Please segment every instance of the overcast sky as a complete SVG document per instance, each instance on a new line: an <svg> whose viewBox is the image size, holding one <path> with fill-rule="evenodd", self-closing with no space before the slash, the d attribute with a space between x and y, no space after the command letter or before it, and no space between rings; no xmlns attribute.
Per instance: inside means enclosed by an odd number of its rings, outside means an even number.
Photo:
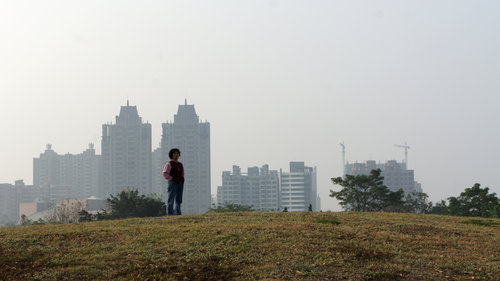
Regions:
<svg viewBox="0 0 500 281"><path fill-rule="evenodd" d="M172 119L180 103L194 104L199 116L211 123L212 194L221 183L221 173L236 164L243 168L269 164L271 169L288 169L288 161L303 161L318 168L318 186L324 210L339 210L336 202L327 196L333 187L329 178L342 175L342 156L340 142L345 142L348 162L404 160L404 150L393 145L409 142L409 167L415 170L415 178L434 202L458 194L477 182L500 194L500 140L500 1L421 1L310 1L236 1L232 0L220 1L0 1L0 182L12 183L19 178L32 185L33 161L50 142L58 154L81 153L92 141L100 155L101 125L113 121L128 98L137 107L141 117L153 125L153 148L157 148L161 137L161 123Z"/></svg>

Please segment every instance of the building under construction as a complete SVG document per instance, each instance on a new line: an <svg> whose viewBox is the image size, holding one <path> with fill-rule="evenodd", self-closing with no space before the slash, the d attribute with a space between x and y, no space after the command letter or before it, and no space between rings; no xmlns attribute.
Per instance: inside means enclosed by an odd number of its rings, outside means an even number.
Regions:
<svg viewBox="0 0 500 281"><path fill-rule="evenodd" d="M382 170L381 176L384 176L384 184L392 191L396 191L402 188L405 193L418 192L422 192L421 184L414 180L414 170L408 170L406 167L406 163L401 163L394 160L387 161L386 163L377 163L373 160L369 160L364 163L345 164L345 174L350 175L366 175L370 174L371 170L378 169Z"/></svg>

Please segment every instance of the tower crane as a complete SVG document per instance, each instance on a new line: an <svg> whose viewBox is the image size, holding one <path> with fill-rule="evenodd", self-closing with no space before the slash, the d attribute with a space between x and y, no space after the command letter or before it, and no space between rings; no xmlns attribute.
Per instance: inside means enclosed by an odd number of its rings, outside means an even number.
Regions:
<svg viewBox="0 0 500 281"><path fill-rule="evenodd" d="M346 170L345 165L346 165L345 160L345 146L343 141L341 144L340 142L340 144L342 148L343 164L343 176L345 176L345 168Z"/></svg>
<svg viewBox="0 0 500 281"><path fill-rule="evenodd" d="M394 145L397 147L404 148L405 150L405 161L406 169L408 169L408 149L409 149L411 148L407 145L406 141L404 145L396 145L398 144Z"/></svg>

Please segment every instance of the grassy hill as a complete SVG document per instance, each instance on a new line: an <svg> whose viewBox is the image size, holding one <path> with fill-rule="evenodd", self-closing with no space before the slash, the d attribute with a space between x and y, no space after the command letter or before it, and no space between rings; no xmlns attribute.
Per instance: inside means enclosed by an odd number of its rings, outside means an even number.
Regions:
<svg viewBox="0 0 500 281"><path fill-rule="evenodd" d="M280 280L494 280L500 276L500 220L442 216L386 213L284 213L252 212L248 213L223 213L151 219L147 218L72 224L0 228L0 280L129 280L253 280L257 279Z"/></svg>

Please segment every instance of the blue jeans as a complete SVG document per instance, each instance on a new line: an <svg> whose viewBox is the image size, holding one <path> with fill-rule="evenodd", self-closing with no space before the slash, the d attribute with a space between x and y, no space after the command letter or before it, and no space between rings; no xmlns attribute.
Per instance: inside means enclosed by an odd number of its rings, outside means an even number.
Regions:
<svg viewBox="0 0 500 281"><path fill-rule="evenodd" d="M181 207L183 191L183 183L178 183L173 181L169 181L168 184L168 198L167 202L168 208L168 215L181 215ZM175 203L175 214L174 211L174 201Z"/></svg>

